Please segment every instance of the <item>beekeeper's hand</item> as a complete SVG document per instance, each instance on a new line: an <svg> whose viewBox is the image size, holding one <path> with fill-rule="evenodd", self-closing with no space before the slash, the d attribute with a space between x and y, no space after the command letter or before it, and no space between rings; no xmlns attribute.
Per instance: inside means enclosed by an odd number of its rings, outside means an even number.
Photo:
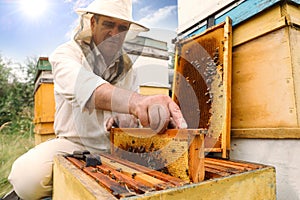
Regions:
<svg viewBox="0 0 300 200"><path fill-rule="evenodd" d="M135 128L139 127L139 123L137 118L135 116L128 114L123 114L119 113L121 114L116 114L108 119L106 123L106 129L109 131L112 127L125 128Z"/></svg>
<svg viewBox="0 0 300 200"><path fill-rule="evenodd" d="M187 125L184 119L180 109L176 103L167 95L156 95L146 96L135 93L131 96L129 103L129 112L135 116L139 119L141 124L145 127L149 127L157 133L161 133L164 132L170 123L176 126L173 128L187 128Z"/></svg>
<svg viewBox="0 0 300 200"><path fill-rule="evenodd" d="M165 131L171 121L175 128L187 128L187 125L184 119L179 107L169 96L165 95L153 95L147 96L138 94L138 93L122 89L107 83L100 86L95 90L94 95L94 99L96 109L109 110L120 113L124 113L131 114L138 118L142 126L149 127L157 133L161 133Z"/></svg>

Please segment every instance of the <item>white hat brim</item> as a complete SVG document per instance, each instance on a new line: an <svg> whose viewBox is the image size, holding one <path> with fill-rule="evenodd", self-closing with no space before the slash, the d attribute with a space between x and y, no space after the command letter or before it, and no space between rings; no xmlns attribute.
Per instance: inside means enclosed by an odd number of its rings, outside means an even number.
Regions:
<svg viewBox="0 0 300 200"><path fill-rule="evenodd" d="M79 8L81 9L77 9L76 12L78 15L82 16L83 14L87 14L87 13L91 14L95 14L104 16L111 17L122 20L126 21L130 23L131 23L131 25L130 29L134 31L141 31L145 32L149 31L149 28L146 27L142 25L137 22L122 18L118 16L115 16L111 14L100 13L92 12L84 8Z"/></svg>

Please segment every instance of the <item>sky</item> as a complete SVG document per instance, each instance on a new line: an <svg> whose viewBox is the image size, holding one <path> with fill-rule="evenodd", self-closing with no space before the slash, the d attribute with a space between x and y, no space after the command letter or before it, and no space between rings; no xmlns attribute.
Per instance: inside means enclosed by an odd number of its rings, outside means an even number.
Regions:
<svg viewBox="0 0 300 200"><path fill-rule="evenodd" d="M25 61L27 57L49 56L57 46L67 41L71 38L71 33L78 21L78 15L73 11L77 8L86 7L92 0L0 0L0 54L2 58L21 63ZM176 32L178 22L177 15L177 0L133 0L133 19L138 22L146 26L155 30L168 30L171 34Z"/></svg>

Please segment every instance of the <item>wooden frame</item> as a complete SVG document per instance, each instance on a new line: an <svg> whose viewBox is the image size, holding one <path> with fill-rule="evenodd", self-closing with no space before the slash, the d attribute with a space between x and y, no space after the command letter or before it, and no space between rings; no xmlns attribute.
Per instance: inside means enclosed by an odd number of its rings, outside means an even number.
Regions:
<svg viewBox="0 0 300 200"><path fill-rule="evenodd" d="M231 106L231 90L232 46L232 31L230 18L226 18L226 21L208 29L203 33L196 36L178 41L176 45L175 70L173 85L173 90L172 97L176 103L180 106L189 128L198 128L207 129L208 134L205 137L205 152L216 152L221 153L223 158L228 158L228 154L230 149Z"/></svg>
<svg viewBox="0 0 300 200"><path fill-rule="evenodd" d="M196 129L168 129L162 134L157 134L150 129L142 128L113 128L110 133L111 139L111 153L125 159L127 159L134 156L135 152L129 152L128 148L138 148L142 146L149 155L153 152L159 154L160 158L166 162L165 165L171 175L187 181L198 182L202 181L204 178L204 133L207 131Z"/></svg>

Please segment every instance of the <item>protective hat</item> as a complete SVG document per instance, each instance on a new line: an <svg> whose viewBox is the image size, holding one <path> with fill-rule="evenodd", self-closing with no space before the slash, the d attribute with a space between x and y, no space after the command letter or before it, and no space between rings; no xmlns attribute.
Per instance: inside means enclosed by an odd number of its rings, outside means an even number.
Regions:
<svg viewBox="0 0 300 200"><path fill-rule="evenodd" d="M130 29L132 29L138 31L148 31L149 29L142 25L134 21L132 17L132 1L130 0L94 0L88 7L84 8L80 8L75 11L80 15L91 13L92 14L97 14L106 16L116 18L127 21L131 23L131 25Z"/></svg>

